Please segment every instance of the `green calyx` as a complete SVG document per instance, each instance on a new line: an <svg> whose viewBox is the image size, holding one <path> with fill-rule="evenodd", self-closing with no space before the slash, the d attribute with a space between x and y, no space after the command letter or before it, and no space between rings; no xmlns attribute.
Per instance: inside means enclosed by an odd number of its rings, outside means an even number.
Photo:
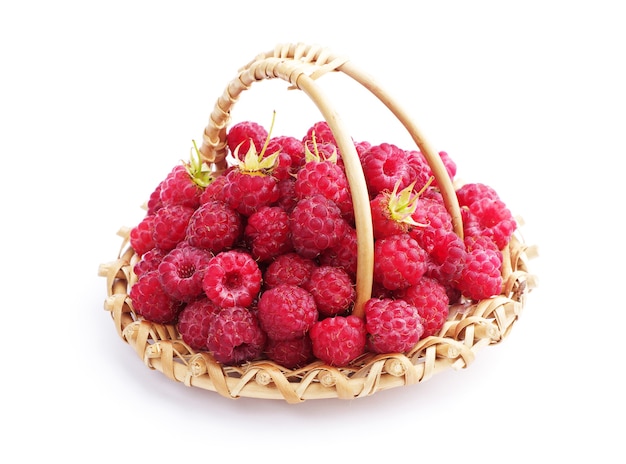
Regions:
<svg viewBox="0 0 626 464"><path fill-rule="evenodd" d="M418 227L424 227L428 224L421 224L414 220L412 216L415 212L417 208L420 195L421 195L432 182L434 178L432 176L418 193L412 192L416 182L414 182L398 192L400 181L396 182L393 191L389 193L388 206L390 217L395 221Z"/></svg>
<svg viewBox="0 0 626 464"><path fill-rule="evenodd" d="M193 146L191 153L189 162L183 162L187 172L194 183L203 188L209 185L213 180L211 169L203 159L197 146L195 140L192 140Z"/></svg>
<svg viewBox="0 0 626 464"><path fill-rule="evenodd" d="M337 152L335 148L329 156L322 156L319 151L315 135L313 131L311 140L313 147L313 151L309 148L309 144L305 142L305 161L308 162L312 161L317 162L326 161L331 162L337 164Z"/></svg>
<svg viewBox="0 0 626 464"><path fill-rule="evenodd" d="M271 135L274 125L276 113L274 110L270 128L266 139L264 145L258 154L254 143L252 139L250 139L250 146L242 162L241 160L238 165L240 172L241 172L251 175L267 175L275 168L278 163L279 151L276 152L267 156L265 154L271 138ZM235 148L234 153L235 158L239 159L239 150L243 142Z"/></svg>

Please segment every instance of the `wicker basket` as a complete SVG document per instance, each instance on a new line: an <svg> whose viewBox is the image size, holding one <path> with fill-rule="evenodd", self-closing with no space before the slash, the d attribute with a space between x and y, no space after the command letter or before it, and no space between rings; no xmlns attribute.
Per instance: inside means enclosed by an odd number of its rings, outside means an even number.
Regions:
<svg viewBox="0 0 626 464"><path fill-rule="evenodd" d="M107 294L104 306L110 313L119 336L132 347L149 368L158 370L171 379L189 386L216 392L228 398L248 397L284 400L292 404L312 399L332 398L349 399L367 396L386 389L423 382L442 370L464 368L472 362L479 348L498 343L506 337L522 312L527 294L536 285L533 276L528 273L527 262L534 254L534 248L526 246L517 231L503 250L503 284L501 295L467 305L451 306L448 319L438 334L420 340L410 352L404 354L394 353L382 355L366 354L347 367L336 368L317 361L297 370L288 369L269 361L257 361L238 366L221 365L207 352L195 352L182 341L174 325L163 325L142 320L135 313L128 293L136 278L132 270L138 258L128 241L129 228L124 228L118 233L123 239L118 259L100 266L99 275L106 278ZM365 87L379 99L404 126L428 161L442 194L456 233L463 236L463 225L455 189L438 154L428 144L402 107L368 75L360 70L350 61L334 54L322 47L299 44L285 44L258 56L240 70L217 101L206 128L200 152L218 174L227 168L226 132L231 110L242 92L258 81L279 78L304 92L316 105L333 132L342 155L353 198L358 243L357 297L353 313L362 317L364 303L370 298L373 278L373 232L366 183L356 150L349 133L315 80L328 72L342 72Z"/></svg>

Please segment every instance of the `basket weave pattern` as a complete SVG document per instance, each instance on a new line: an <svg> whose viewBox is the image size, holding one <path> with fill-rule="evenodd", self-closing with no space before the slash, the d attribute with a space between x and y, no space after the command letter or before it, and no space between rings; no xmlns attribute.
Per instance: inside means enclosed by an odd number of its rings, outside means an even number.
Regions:
<svg viewBox="0 0 626 464"><path fill-rule="evenodd" d="M448 320L437 335L424 338L407 353L365 354L346 367L336 368L317 361L295 371L266 360L250 362L240 366L223 366L207 352L196 352L183 342L175 326L153 323L139 318L134 311L129 297L130 289L137 279L132 270L139 258L129 244L129 229L123 228L119 233L123 240L117 260L100 266L99 274L106 278L107 294L104 306L110 313L119 336L132 347L149 368L158 370L171 379L186 385L216 392L228 398L249 397L285 400L291 404L311 399L331 398L350 399L367 396L386 389L423 382L444 369L466 367L473 361L479 349L499 342L506 337L522 312L527 295L535 284L534 277L528 272L527 261L534 256L535 249L526 245L517 232L503 250L503 284L501 295L470 304L451 306ZM353 313L362 317L363 305L371 296L373 268L373 238L371 214L365 181L355 146L341 119L315 81L327 72L342 72L362 85L383 102L408 131L431 167L457 234L462 236L463 226L455 189L438 154L429 145L401 106L370 77L345 58L335 55L325 48L300 44L284 44L258 56L240 70L217 101L203 135L202 156L218 174L227 168L226 134L232 108L243 92L259 81L277 78L304 92L317 106L333 132L343 158L354 204L358 252L356 285L357 297Z"/></svg>

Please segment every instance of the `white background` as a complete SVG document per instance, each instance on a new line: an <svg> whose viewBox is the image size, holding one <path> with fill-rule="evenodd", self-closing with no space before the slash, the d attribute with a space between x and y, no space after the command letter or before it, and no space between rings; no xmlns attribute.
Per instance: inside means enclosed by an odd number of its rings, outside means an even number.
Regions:
<svg viewBox="0 0 626 464"><path fill-rule="evenodd" d="M38 462L54 458L98 458L103 462L207 462L221 456L233 462L296 462L307 459L341 462L508 462L588 460L623 463L624 365L623 175L625 114L624 17L618 1L434 2L363 2L314 1L163 2L4 1L0 7L0 154L1 158L3 359L1 408L4 431L0 438L2 462ZM491 184L515 213L525 218L524 237L539 248L541 257L530 263L540 282L507 340L482 350L467 370L442 372L423 384L386 391L356 401L316 400L292 406L280 401L224 398L215 393L185 387L148 368L118 336L104 307L105 281L96 275L100 264L115 259L120 244L117 229L135 224L143 214L140 205L172 166L188 156L192 138L199 141L215 101L240 66L278 43L299 41L324 45L351 58L401 100L435 148L448 151L458 164L459 178ZM300 134L320 116L302 95L265 81L243 95L232 116L267 124L277 109L276 133ZM328 76L338 111L357 139L404 143L404 134L384 110L355 90L356 84L337 84Z"/></svg>

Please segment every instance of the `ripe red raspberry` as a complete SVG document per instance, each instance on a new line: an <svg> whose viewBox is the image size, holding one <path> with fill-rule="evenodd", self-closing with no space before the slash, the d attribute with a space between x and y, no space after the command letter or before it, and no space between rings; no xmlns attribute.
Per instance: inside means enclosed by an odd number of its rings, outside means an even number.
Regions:
<svg viewBox="0 0 626 464"><path fill-rule="evenodd" d="M465 264L458 284L458 288L465 297L475 300L482 300L500 294L502 285L501 266L501 259L495 251L485 248L476 248L466 254Z"/></svg>
<svg viewBox="0 0 626 464"><path fill-rule="evenodd" d="M244 236L253 257L261 262L266 262L277 256L293 251L288 215L280 206L264 206L250 216L245 227Z"/></svg>
<svg viewBox="0 0 626 464"><path fill-rule="evenodd" d="M426 223L415 220L415 212L421 202L420 196L422 191L414 192L414 185L412 184L399 191L398 190L400 183L398 182L394 187L393 191L386 190L377 194L370 202L370 207L372 214L373 232L376 239L383 238L392 235L406 233L410 232L413 227L424 227Z"/></svg>
<svg viewBox="0 0 626 464"><path fill-rule="evenodd" d="M153 191L150 195L146 205L147 215L151 215L155 214L157 210L163 206L160 196L163 182L162 180Z"/></svg>
<svg viewBox="0 0 626 464"><path fill-rule="evenodd" d="M269 288L275 287L283 284L287 284L295 286L302 286L310 278L312 271L317 267L313 259L305 258L294 252L277 256L267 267L264 274L264 283Z"/></svg>
<svg viewBox="0 0 626 464"><path fill-rule="evenodd" d="M162 204L166 206L180 204L196 208L200 202L200 198L203 188L193 181L184 165L176 165L167 176L162 183L160 195Z"/></svg>
<svg viewBox="0 0 626 464"><path fill-rule="evenodd" d="M261 326L269 338L278 341L299 338L305 335L313 324L317 321L319 316L313 296L304 289L292 285L282 284L262 293L258 302L258 316Z"/></svg>
<svg viewBox="0 0 626 464"><path fill-rule="evenodd" d="M233 166L225 171L222 175L217 176L203 191L200 197L200 205L214 200L225 202L223 190L226 180L226 173L234 168Z"/></svg>
<svg viewBox="0 0 626 464"><path fill-rule="evenodd" d="M230 151L233 155L236 151L241 156L236 159L242 159L249 150L251 145L250 142L252 141L257 152L260 152L268 136L267 130L261 125L255 122L249 121L243 121L233 125L229 130L227 134L226 141Z"/></svg>
<svg viewBox="0 0 626 464"><path fill-rule="evenodd" d="M183 341L192 349L198 351L208 351L207 343L208 331L211 317L221 309L205 297L201 297L185 305L179 315L177 326L180 335Z"/></svg>
<svg viewBox="0 0 626 464"><path fill-rule="evenodd" d="M263 172L262 168L258 169L254 168L241 167L230 171L226 174L226 179L223 188L223 193L225 200L230 207L247 217L262 207L272 205L278 201L280 193L278 187L278 180L269 173Z"/></svg>
<svg viewBox="0 0 626 464"><path fill-rule="evenodd" d="M240 214L221 201L212 200L203 204L194 212L189 221L186 231L187 240L193 246L206 249L214 253L218 253L235 245L242 236L244 228L242 219Z"/></svg>
<svg viewBox="0 0 626 464"><path fill-rule="evenodd" d="M336 140L328 123L324 120L315 123L307 129L306 135L304 136L302 141L305 142L315 139L316 143L329 143L337 145Z"/></svg>
<svg viewBox="0 0 626 464"><path fill-rule="evenodd" d="M249 307L257 297L261 287L262 274L256 262L247 252L236 250L229 250L220 253L211 258L206 268L202 284L203 289L208 298L220 307L230 307L234 306Z"/></svg>
<svg viewBox="0 0 626 464"><path fill-rule="evenodd" d="M181 301L188 302L196 298L202 294L203 290L202 284L206 268L213 255L209 251L191 246L180 246L169 251L158 266L159 278L164 289L171 297Z"/></svg>
<svg viewBox="0 0 626 464"><path fill-rule="evenodd" d="M429 253L430 260L429 267L426 273L427 275L436 279L443 284L449 284L453 286L457 284L464 266L467 251L463 240L453 231L442 229L435 229L431 235L432 241Z"/></svg>
<svg viewBox="0 0 626 464"><path fill-rule="evenodd" d="M280 181L290 177L295 174L298 170L305 162L304 145L301 141L291 136L278 136L270 139L265 153L273 154L279 152L278 164L271 173Z"/></svg>
<svg viewBox="0 0 626 464"><path fill-rule="evenodd" d="M258 359L262 356L267 338L259 326L257 318L250 310L238 306L234 306L221 309L211 317L208 330L207 341L207 348L219 363L229 365L237 364Z"/></svg>
<svg viewBox="0 0 626 464"><path fill-rule="evenodd" d="M374 247L374 280L379 283L388 290L396 290L416 284L426 272L427 268L428 254L420 247L418 243L407 234L398 234L376 240Z"/></svg>
<svg viewBox="0 0 626 464"><path fill-rule="evenodd" d="M153 227L153 238L155 246L165 251L168 251L174 248L186 238L186 233L188 224L195 210L191 207L183 205L172 205L170 206L164 206L156 212Z"/></svg>
<svg viewBox="0 0 626 464"><path fill-rule="evenodd" d="M478 233L491 238L499 249L503 248L508 244L511 237L517 226L517 224L511 212L501 200L496 200L488 198L483 198L475 201L469 206L470 215L465 215L468 223L465 227L469 232L474 224L478 231ZM476 234L471 232L468 235Z"/></svg>
<svg viewBox="0 0 626 464"><path fill-rule="evenodd" d="M155 215L145 215L142 219L135 227L130 230L129 237L129 243L137 255L142 256L156 246L153 236L153 232L155 219Z"/></svg>
<svg viewBox="0 0 626 464"><path fill-rule="evenodd" d="M265 351L266 356L271 360L286 368L293 369L306 365L314 359L311 340L308 335L302 337L288 340L275 341L277 340L268 339L266 344Z"/></svg>
<svg viewBox="0 0 626 464"><path fill-rule="evenodd" d="M344 228L344 232L336 245L325 250L319 255L319 260L320 264L340 268L344 270L354 279L357 271L357 258L358 254L357 239L357 233L354 227L348 226Z"/></svg>
<svg viewBox="0 0 626 464"><path fill-rule="evenodd" d="M417 203L415 210L412 215L412 219L422 226L417 226L411 229L409 233L429 254L435 246L440 232L445 231L453 231L453 227L451 217L446 208L440 196L436 198L430 197L421 197Z"/></svg>
<svg viewBox="0 0 626 464"><path fill-rule="evenodd" d="M279 198L276 204L289 214L292 211L298 200L296 199L295 192L295 178L291 177L280 180L278 184L279 194Z"/></svg>
<svg viewBox="0 0 626 464"><path fill-rule="evenodd" d="M366 328L368 335L368 349L375 353L389 353L398 352L403 353L409 351L422 337L424 330L419 313L416 307L400 299L372 299L367 301L364 308L365 312Z"/></svg>
<svg viewBox="0 0 626 464"><path fill-rule="evenodd" d="M158 266L163 258L168 252L162 250L157 248L154 248L143 254L137 263L133 266L133 271L137 277L145 273L158 270Z"/></svg>
<svg viewBox="0 0 626 464"><path fill-rule="evenodd" d="M184 303L176 300L168 295L163 288L160 282L158 271L152 271L141 275L138 279L132 286L129 293L133 308L138 315L149 321L164 324L172 324L176 322L179 312L182 310Z"/></svg>
<svg viewBox="0 0 626 464"><path fill-rule="evenodd" d="M309 258L314 258L324 251L337 245L347 225L337 205L320 194L316 194L298 201L290 215L290 227L292 235L292 241L295 250L303 256Z"/></svg>
<svg viewBox="0 0 626 464"><path fill-rule="evenodd" d="M321 316L333 316L348 311L354 303L356 296L356 292L351 279L347 272L342 269L329 266L320 266L313 270L310 279L302 286L313 295L318 310Z"/></svg>
<svg viewBox="0 0 626 464"><path fill-rule="evenodd" d="M438 333L447 319L449 312L449 299L446 287L433 278L423 277L417 284L407 288L397 293L396 296L411 305L417 308L424 330L422 337L427 337Z"/></svg>
<svg viewBox="0 0 626 464"><path fill-rule="evenodd" d="M332 366L341 367L347 365L365 352L366 340L367 335L364 321L356 316L350 315L348 316L336 316L323 319L315 323L311 328L309 334L312 342L313 354L320 360Z"/></svg>
<svg viewBox="0 0 626 464"><path fill-rule="evenodd" d="M337 156L335 152L331 158L327 159L319 155L317 151L314 154L307 149L307 162L298 170L295 186L295 194L297 199L302 199L319 193L329 200L333 201L339 208L344 218L349 221L353 220L354 215L352 199L348 182L346 175L342 167L337 164Z"/></svg>
<svg viewBox="0 0 626 464"><path fill-rule="evenodd" d="M410 185L414 180L414 170L409 166L408 152L394 145L387 143L383 143L371 147L361 155L361 162L369 192L373 196L385 190L392 191L398 182L400 190Z"/></svg>
<svg viewBox="0 0 626 464"><path fill-rule="evenodd" d="M466 183L456 190L457 197L460 206L470 206L475 201L484 198L489 198L493 200L500 200L498 193L491 187L482 183Z"/></svg>

